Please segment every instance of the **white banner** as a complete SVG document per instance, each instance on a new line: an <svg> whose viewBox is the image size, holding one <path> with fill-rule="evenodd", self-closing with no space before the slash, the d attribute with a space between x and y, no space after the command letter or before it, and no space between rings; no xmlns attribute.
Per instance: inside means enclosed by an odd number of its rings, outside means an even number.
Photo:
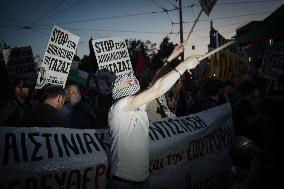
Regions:
<svg viewBox="0 0 284 189"><path fill-rule="evenodd" d="M16 128L2 127L0 131L0 189L17 188L25 189L38 188L82 188L87 189L89 188L102 189L106 187L106 174L108 167L106 154L99 141L102 139L102 135L93 130L70 129L66 128Z"/></svg>
<svg viewBox="0 0 284 189"><path fill-rule="evenodd" d="M110 37L112 38L108 38L93 40L93 45L99 69L103 71L106 70L115 74L116 76L133 71L132 66L128 52L127 46L125 40L121 38L117 37Z"/></svg>
<svg viewBox="0 0 284 189"><path fill-rule="evenodd" d="M57 26L54 26L49 40L43 61L39 70L38 75L36 89L42 88L45 84L49 84L60 85L64 87L66 82L71 65L79 40L79 37Z"/></svg>
<svg viewBox="0 0 284 189"><path fill-rule="evenodd" d="M225 104L202 112L182 117L162 119L151 123L149 135L150 139L149 143L150 151L150 163L149 167L150 175L150 188L155 189L169 189L176 188L180 189L209 188L207 189L221 188L231 184L231 172L230 168L232 164L229 155L230 148L235 139L235 134L233 129L232 116L232 111L229 104ZM105 129L100 131L98 136L107 152L108 158L110 158L110 139L109 130Z"/></svg>
<svg viewBox="0 0 284 189"><path fill-rule="evenodd" d="M25 47L16 48L8 49L4 49L2 50L3 56L6 66L10 79L21 78L22 78L26 79L29 83L33 83L35 81L36 77L36 65L34 61L32 50L30 46Z"/></svg>
<svg viewBox="0 0 284 189"><path fill-rule="evenodd" d="M229 156L229 150L235 137L233 130L232 117L232 112L229 104L225 104L196 114L177 118L163 119L152 123L150 127L150 177L151 188L156 189L168 189L177 188L181 189L194 188L206 188L210 189L219 188L228 184L229 180L228 177L230 170L231 162Z"/></svg>
<svg viewBox="0 0 284 189"><path fill-rule="evenodd" d="M106 184L106 173L108 166L107 159L110 160L110 135L108 129L103 130L55 128L5 128L0 128L0 174L0 189L13 188L70 188L71 186L75 188L105 188ZM229 183L228 177L230 172L231 161L229 157L229 150L235 138L232 121L232 112L229 104L226 104L195 114L183 117L162 119L151 123L149 135L150 159L149 169L150 173L150 187L154 189L168 189L177 188L181 189L194 188L221 188Z"/></svg>

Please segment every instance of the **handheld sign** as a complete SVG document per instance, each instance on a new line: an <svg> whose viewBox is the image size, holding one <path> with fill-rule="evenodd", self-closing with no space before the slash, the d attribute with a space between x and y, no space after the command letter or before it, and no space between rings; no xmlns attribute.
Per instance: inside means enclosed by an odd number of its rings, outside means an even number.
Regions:
<svg viewBox="0 0 284 189"><path fill-rule="evenodd" d="M4 61L6 65L7 70L10 80L12 80L18 78L23 78L27 80L30 84L33 83L36 78L36 65L34 61L32 50L30 46L26 46L28 47L13 48L9 49L2 49Z"/></svg>
<svg viewBox="0 0 284 189"><path fill-rule="evenodd" d="M267 78L277 78L284 74L284 43L275 43L271 46L267 46L265 50L262 62L261 69L260 68L261 72L260 73Z"/></svg>
<svg viewBox="0 0 284 189"><path fill-rule="evenodd" d="M127 46L125 40L121 38L117 37L110 37L112 38L107 38L95 40L93 40L93 45L95 52L96 57L98 64L99 70L107 70L113 73L117 76L118 76L125 73L132 72L133 72L132 66L128 52Z"/></svg>
<svg viewBox="0 0 284 189"><path fill-rule="evenodd" d="M52 31L42 63L38 71L38 76L37 80L36 89L41 89L44 85L48 84L59 85L64 87L66 82L71 65L79 40L79 37L57 26L54 26Z"/></svg>
<svg viewBox="0 0 284 189"><path fill-rule="evenodd" d="M184 40L183 44L186 44L189 39L190 36L193 31L193 30L199 19L203 11L205 12L208 17L215 4L217 0L199 0L199 2L202 8L199 13L194 22L193 25L190 30L187 36L185 42Z"/></svg>
<svg viewBox="0 0 284 189"><path fill-rule="evenodd" d="M202 8L206 14L208 17L215 4L217 0L199 0L199 2Z"/></svg>

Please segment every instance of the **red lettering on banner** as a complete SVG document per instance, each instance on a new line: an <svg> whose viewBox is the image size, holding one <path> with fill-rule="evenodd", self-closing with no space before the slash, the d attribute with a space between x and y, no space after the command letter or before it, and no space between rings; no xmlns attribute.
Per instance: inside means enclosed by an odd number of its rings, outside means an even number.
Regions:
<svg viewBox="0 0 284 189"><path fill-rule="evenodd" d="M83 176L83 180L82 187L83 189L87 189L88 187L87 188L88 184L87 186L88 181L90 181L90 178L88 176L88 172L93 170L93 167L89 167L85 169L84 168Z"/></svg>
<svg viewBox="0 0 284 189"><path fill-rule="evenodd" d="M65 172L64 171L61 177L59 176L61 175L55 174L55 180L56 180L58 184L60 189L64 189L66 179L67 173Z"/></svg>
<svg viewBox="0 0 284 189"><path fill-rule="evenodd" d="M67 178L67 184L66 188L68 189L70 188L74 188L70 186L76 186L77 189L80 189L81 179L81 175L79 170L72 170L69 174ZM75 175L75 180L76 178L75 182L73 181L72 183L73 178L72 180L73 175Z"/></svg>
<svg viewBox="0 0 284 189"><path fill-rule="evenodd" d="M99 187L99 177L103 176L106 172L106 166L103 164L101 164L97 166L96 169L95 184L95 189L98 189Z"/></svg>
<svg viewBox="0 0 284 189"><path fill-rule="evenodd" d="M164 162L163 158L158 158L160 159L151 160L150 163L149 168L150 166L149 170L151 174L152 172L155 171L156 171L164 167Z"/></svg>
<svg viewBox="0 0 284 189"><path fill-rule="evenodd" d="M182 151L181 153L179 152L167 155L167 161L168 159L167 163L168 162L167 164L169 165L173 163L173 164L177 164L178 162L182 161L183 155L184 152Z"/></svg>
<svg viewBox="0 0 284 189"><path fill-rule="evenodd" d="M22 178L17 178L13 180L6 181L0 180L0 189L12 189L16 188L31 189L49 189L53 188L66 189L88 189L92 188L97 189L101 188L103 184L101 183L105 182L104 176L106 175L107 170L107 166L103 164L99 164L98 166L94 167L90 166L81 170L73 170L65 171L62 173L57 173L46 175L31 177L26 178L27 174Z"/></svg>

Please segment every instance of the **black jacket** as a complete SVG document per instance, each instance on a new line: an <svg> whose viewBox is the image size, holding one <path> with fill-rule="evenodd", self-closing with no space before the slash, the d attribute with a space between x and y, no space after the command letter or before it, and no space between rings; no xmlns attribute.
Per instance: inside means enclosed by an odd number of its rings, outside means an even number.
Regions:
<svg viewBox="0 0 284 189"><path fill-rule="evenodd" d="M42 104L44 103L37 105L34 109L24 115L23 122L23 126L26 127L66 127L66 123L65 119L61 116L55 108L47 104Z"/></svg>

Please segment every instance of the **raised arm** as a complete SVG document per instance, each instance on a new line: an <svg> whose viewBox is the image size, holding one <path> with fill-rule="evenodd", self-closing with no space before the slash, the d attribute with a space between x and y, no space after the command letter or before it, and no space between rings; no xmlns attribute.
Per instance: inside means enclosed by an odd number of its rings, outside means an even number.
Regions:
<svg viewBox="0 0 284 189"><path fill-rule="evenodd" d="M192 58L181 63L175 68L171 71L165 75L161 77L148 89L136 95L128 97L127 108L128 111L134 110L143 105L158 97L162 96L165 93L172 87L184 72L188 69L192 69L196 67L198 65L199 61L196 59Z"/></svg>
<svg viewBox="0 0 284 189"><path fill-rule="evenodd" d="M179 56L184 50L184 46L182 45L177 45L174 49L170 56L164 61L164 65L159 69L158 70L155 75L153 79L152 78L152 83L155 83L156 81L157 80L164 75L171 71L172 68L169 63L170 62Z"/></svg>

